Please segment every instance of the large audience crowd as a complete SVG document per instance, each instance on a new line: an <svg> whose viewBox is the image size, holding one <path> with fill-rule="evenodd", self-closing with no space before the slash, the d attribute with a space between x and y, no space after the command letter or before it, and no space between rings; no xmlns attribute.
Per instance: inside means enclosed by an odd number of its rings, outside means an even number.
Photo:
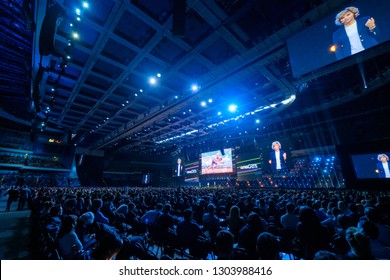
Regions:
<svg viewBox="0 0 390 280"><path fill-rule="evenodd" d="M370 192L358 190L338 189L276 189L211 187L207 188L182 187L172 188L92 188L86 187L68 188L64 187L40 188L25 187L2 187L2 196L8 196L7 211L12 203L18 203L18 210L30 209L32 223L31 234L33 242L31 248L32 257L39 259L220 259L355 259L390 259L390 199L389 192Z"/></svg>

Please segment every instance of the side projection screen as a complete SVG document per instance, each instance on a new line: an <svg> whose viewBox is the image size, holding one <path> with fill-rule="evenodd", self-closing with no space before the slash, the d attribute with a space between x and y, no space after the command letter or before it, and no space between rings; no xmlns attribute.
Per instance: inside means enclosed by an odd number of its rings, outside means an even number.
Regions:
<svg viewBox="0 0 390 280"><path fill-rule="evenodd" d="M361 53L380 44L390 40L390 19L389 15L390 7L390 1L384 0L374 0L368 1L358 0L340 8L324 19L316 23L288 39L287 45L293 76L298 77L330 64L344 59L358 53Z"/></svg>

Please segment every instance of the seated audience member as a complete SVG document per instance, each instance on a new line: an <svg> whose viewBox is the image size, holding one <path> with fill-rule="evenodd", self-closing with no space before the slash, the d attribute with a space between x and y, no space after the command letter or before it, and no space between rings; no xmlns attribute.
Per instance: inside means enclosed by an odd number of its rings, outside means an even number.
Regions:
<svg viewBox="0 0 390 280"><path fill-rule="evenodd" d="M60 204L56 204L50 209L49 216L46 221L45 226L47 231L53 238L57 238L60 229L62 224L63 215L62 211L62 207Z"/></svg>
<svg viewBox="0 0 390 280"><path fill-rule="evenodd" d="M113 203L114 202L108 201L104 203L103 204L100 210L101 210L101 212L108 220L111 225L114 225L117 218L115 210L115 207Z"/></svg>
<svg viewBox="0 0 390 280"><path fill-rule="evenodd" d="M351 214L352 213L348 208L344 201L340 200L339 199L337 206L340 209L341 213L342 214L347 215L347 216Z"/></svg>
<svg viewBox="0 0 390 280"><path fill-rule="evenodd" d="M327 219L328 218L324 211L322 211L320 210L320 206L321 206L319 201L315 201L312 205L312 207L315 212L317 216L321 222Z"/></svg>
<svg viewBox="0 0 390 280"><path fill-rule="evenodd" d="M301 206L299 214L299 222L297 226L297 233L302 247L303 253L303 258L309 260L313 259L315 253L320 250L329 250L330 237L326 228L323 226L312 208L307 206Z"/></svg>
<svg viewBox="0 0 390 280"><path fill-rule="evenodd" d="M101 209L103 205L103 203L101 199L94 199L92 202L91 210L92 211L95 217L95 221L101 223L109 224L109 220L101 211Z"/></svg>
<svg viewBox="0 0 390 280"><path fill-rule="evenodd" d="M189 249L189 253L196 258L205 259L210 251L210 245L209 241L198 224L193 221L193 213L191 209L187 209L183 211L183 220L177 224L176 232L178 241L178 245Z"/></svg>
<svg viewBox="0 0 390 280"><path fill-rule="evenodd" d="M288 203L287 203L285 207L286 209L286 214L282 215L280 218L280 222L284 229L291 229L295 230L297 225L299 221L299 217L294 214L295 206L290 202Z"/></svg>
<svg viewBox="0 0 390 280"><path fill-rule="evenodd" d="M245 225L245 221L243 217L240 214L240 209L238 206L234 205L230 207L229 215L226 219L226 224L227 222L228 229L234 236L234 241L237 242L238 242L238 238L239 232L244 225Z"/></svg>
<svg viewBox="0 0 390 280"><path fill-rule="evenodd" d="M220 227L220 222L215 212L216 209L214 205L215 204L209 203L207 207L207 211L208 212L203 215L203 231L210 237L210 241L214 244L215 237L221 228Z"/></svg>
<svg viewBox="0 0 390 280"><path fill-rule="evenodd" d="M113 232L107 232L101 236L98 241L96 248L91 252L90 257L91 259L96 260L110 260L115 259L115 258L120 251L123 245L123 240L118 235Z"/></svg>
<svg viewBox="0 0 390 280"><path fill-rule="evenodd" d="M135 203L131 202L126 206L128 206L128 210L127 214L125 218L126 223L132 227L133 233L138 234L145 233L146 229L144 224L140 222L140 218L137 212L136 205Z"/></svg>
<svg viewBox="0 0 390 280"><path fill-rule="evenodd" d="M215 241L215 253L217 257L218 260L247 260L251 259L250 257L244 248L235 247L234 238L233 234L230 231L226 230L221 230L217 233Z"/></svg>
<svg viewBox="0 0 390 280"><path fill-rule="evenodd" d="M79 217L76 228L76 233L83 246L84 249L88 249L92 247L96 244L95 234L91 233L90 232L92 226L94 222L94 214L91 212L86 212Z"/></svg>
<svg viewBox="0 0 390 280"><path fill-rule="evenodd" d="M350 218L347 215L343 214L339 214L337 217L337 225L335 229L335 234L336 234L340 235L345 236L345 233L348 228L352 226Z"/></svg>
<svg viewBox="0 0 390 280"><path fill-rule="evenodd" d="M148 225L153 224L151 225L155 224L156 221L159 215L161 215L163 206L162 203L157 203L155 209L147 211L145 214L141 216L140 222L148 226Z"/></svg>
<svg viewBox="0 0 390 280"><path fill-rule="evenodd" d="M257 252L256 250L257 238L259 234L265 231L259 215L257 213L253 212L252 211L247 218L246 225L240 230L238 240L238 246L245 249L249 255L251 259L257 259Z"/></svg>
<svg viewBox="0 0 390 280"><path fill-rule="evenodd" d="M62 205L63 205L63 211L65 215L78 215L77 206L77 200L75 196L71 195L69 195L65 201L64 201Z"/></svg>
<svg viewBox="0 0 390 280"><path fill-rule="evenodd" d="M377 226L379 230L379 234L378 235L377 240L387 247L390 247L390 226L386 224L383 223L382 218L383 215L390 215L387 213L380 213L376 207L373 207L369 206L364 208L364 215L365 216L361 217L361 220L368 220L372 222Z"/></svg>
<svg viewBox="0 0 390 280"><path fill-rule="evenodd" d="M205 211L206 205L207 205L205 200L203 198L199 198L192 208L194 213L193 216L198 225L202 226L203 224L203 218Z"/></svg>
<svg viewBox="0 0 390 280"><path fill-rule="evenodd" d="M125 216L127 215L128 211L128 205L124 204L121 204L116 210L117 213L122 215Z"/></svg>
<svg viewBox="0 0 390 280"><path fill-rule="evenodd" d="M55 204L53 201L49 200L45 201L40 206L38 217L42 220L44 220L50 217L50 212L52 207L56 205Z"/></svg>
<svg viewBox="0 0 390 280"><path fill-rule="evenodd" d="M350 250L345 257L345 259L358 260L371 260L375 259L373 255L372 256L370 241L369 237L364 234L361 232L355 227L351 227L347 229L346 234L346 238L350 246Z"/></svg>
<svg viewBox="0 0 390 280"><path fill-rule="evenodd" d="M323 250L319 250L314 256L314 260L340 260L340 257L334 253L329 251Z"/></svg>
<svg viewBox="0 0 390 280"><path fill-rule="evenodd" d="M390 259L390 248L386 246L378 240L379 233L379 229L377 225L374 223L370 221L366 220L363 220L359 222L357 227L359 231L370 238L371 251L373 256L377 259Z"/></svg>
<svg viewBox="0 0 390 280"><path fill-rule="evenodd" d="M66 260L76 259L78 258L78 254L83 248L83 246L77 235L75 231L77 224L77 216L73 215L69 215L65 217L60 230L58 234L58 240L59 252L61 257Z"/></svg>
<svg viewBox="0 0 390 280"><path fill-rule="evenodd" d="M276 237L272 234L268 232L264 232L259 234L257 238L256 249L258 255L258 259L263 260L278 260L280 259L280 255L279 242Z"/></svg>
<svg viewBox="0 0 390 280"><path fill-rule="evenodd" d="M220 230L216 236L215 242L215 246L216 254L218 258L218 260L229 260L234 259L234 254L233 250L234 242L234 236L230 231L224 230Z"/></svg>
<svg viewBox="0 0 390 280"><path fill-rule="evenodd" d="M347 215L349 217L352 226L356 226L358 224L360 217L358 213L358 208L356 204L354 203L348 203L348 208L351 212Z"/></svg>
<svg viewBox="0 0 390 280"><path fill-rule="evenodd" d="M339 208L335 207L333 207L331 211L331 214L329 218L321 222L321 224L327 228L329 235L330 236L334 236L332 235L336 234L336 228L339 227L337 216L341 214L341 210Z"/></svg>
<svg viewBox="0 0 390 280"><path fill-rule="evenodd" d="M156 241L162 242L165 248L164 253L172 258L174 257L174 253L176 242L177 237L174 231L175 219L170 213L171 209L171 204L165 204L162 210L162 214L157 218L156 225L157 229L156 236Z"/></svg>

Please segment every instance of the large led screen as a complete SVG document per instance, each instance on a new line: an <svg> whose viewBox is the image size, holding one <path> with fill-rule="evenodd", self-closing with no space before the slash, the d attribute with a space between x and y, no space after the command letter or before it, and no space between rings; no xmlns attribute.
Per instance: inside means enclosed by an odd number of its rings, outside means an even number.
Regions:
<svg viewBox="0 0 390 280"><path fill-rule="evenodd" d="M224 150L219 150L203 153L201 155L201 174L204 175L211 174L232 173L233 171L232 149L222 149Z"/></svg>
<svg viewBox="0 0 390 280"><path fill-rule="evenodd" d="M293 76L298 77L327 65L373 48L382 43L390 40L390 19L389 15L390 7L390 1L384 0L375 0L367 1L359 0L353 2L349 5L342 7L324 19L316 23L288 39L287 44Z"/></svg>
<svg viewBox="0 0 390 280"><path fill-rule="evenodd" d="M389 158L390 152L388 151L385 153L366 154L354 155L351 156L356 176L359 179L365 179L384 178L382 179L390 178L390 165Z"/></svg>

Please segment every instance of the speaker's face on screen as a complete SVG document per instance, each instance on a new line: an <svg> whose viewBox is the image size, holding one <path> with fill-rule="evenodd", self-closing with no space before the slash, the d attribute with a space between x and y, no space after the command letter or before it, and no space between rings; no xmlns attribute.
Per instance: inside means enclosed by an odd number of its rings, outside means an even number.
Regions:
<svg viewBox="0 0 390 280"><path fill-rule="evenodd" d="M349 11L345 13L340 16L339 21L341 23L344 25L348 25L352 23L353 23L355 16L353 12Z"/></svg>
<svg viewBox="0 0 390 280"><path fill-rule="evenodd" d="M278 151L281 149L281 144L280 143L276 141L277 142L273 142L272 144L272 148L273 150Z"/></svg>
<svg viewBox="0 0 390 280"><path fill-rule="evenodd" d="M387 157L386 156L382 156L378 159L380 159L380 161L384 163L387 162Z"/></svg>

